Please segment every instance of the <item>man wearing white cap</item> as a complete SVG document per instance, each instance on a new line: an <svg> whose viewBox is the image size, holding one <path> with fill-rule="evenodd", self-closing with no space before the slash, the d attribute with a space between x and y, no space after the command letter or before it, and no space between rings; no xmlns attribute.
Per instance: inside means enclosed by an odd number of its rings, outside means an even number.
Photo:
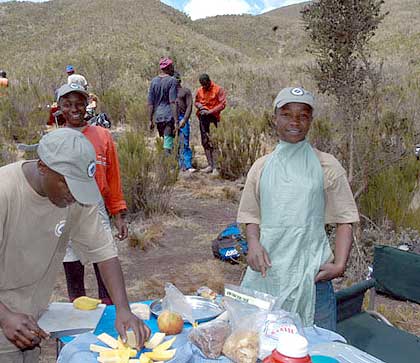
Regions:
<svg viewBox="0 0 420 363"><path fill-rule="evenodd" d="M359 221L357 208L344 170L338 161L331 155L312 148L306 138L311 125L315 104L314 95L302 88L285 88L279 92L274 102L274 124L279 137L279 142L275 150L270 154L258 159L250 169L240 203L237 221L246 224L247 239L249 244L248 267L242 285L246 287L272 294L278 298L277 307L299 314L305 326L316 325L334 330L336 326L336 306L331 280L344 274L352 242L352 224ZM336 224L336 234L334 256L331 250L325 230L325 224Z"/></svg>
<svg viewBox="0 0 420 363"><path fill-rule="evenodd" d="M47 307L69 238L72 242L83 262L96 262L117 309L116 328L124 338L128 329L132 329L136 334L139 346L142 346L150 333L149 329L130 311L123 276L111 233L105 230L97 209L97 205L101 197L94 177L96 165L95 151L92 145L79 131L65 128L51 132L42 138L37 149L39 160L21 161L0 168L0 177L2 181L0 185L0 363L27 363L38 362L40 341L48 336L36 323L43 309Z"/></svg>

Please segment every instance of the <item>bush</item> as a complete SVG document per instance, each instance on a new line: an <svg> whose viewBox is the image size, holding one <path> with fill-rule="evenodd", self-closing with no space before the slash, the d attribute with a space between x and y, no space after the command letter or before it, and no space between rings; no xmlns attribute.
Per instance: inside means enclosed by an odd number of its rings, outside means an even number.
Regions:
<svg viewBox="0 0 420 363"><path fill-rule="evenodd" d="M0 135L8 142L14 141L28 143L38 142L41 136L43 125L45 125L48 119L48 110L42 106L47 98L42 96L36 87L28 86L21 86L16 88L6 97L0 97Z"/></svg>
<svg viewBox="0 0 420 363"><path fill-rule="evenodd" d="M165 213L169 208L173 187L177 179L178 171L177 163L174 156L166 156L160 139L153 145L149 146L143 133L135 131L131 131L124 134L118 141L118 146L123 188L130 213L141 213L147 217L152 215Z"/></svg>
<svg viewBox="0 0 420 363"><path fill-rule="evenodd" d="M218 155L218 168L222 177L228 179L233 180L246 175L249 169L255 161L258 158L264 154L263 141L264 133L269 126L268 115L256 115L246 110L231 110L223 115L223 120L220 122L213 138L214 145Z"/></svg>
<svg viewBox="0 0 420 363"><path fill-rule="evenodd" d="M412 158L407 158L395 166L384 171L371 179L366 192L360 199L360 207L361 213L367 216L379 225L388 220L392 221L396 228L405 227L412 227L420 230L420 224L417 213L409 211L409 207L415 189L420 167L419 162Z"/></svg>

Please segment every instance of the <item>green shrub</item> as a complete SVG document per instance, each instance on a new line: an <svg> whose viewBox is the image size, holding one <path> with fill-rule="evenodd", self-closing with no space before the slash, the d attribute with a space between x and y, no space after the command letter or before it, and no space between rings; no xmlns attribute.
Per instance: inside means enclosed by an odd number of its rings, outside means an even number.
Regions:
<svg viewBox="0 0 420 363"><path fill-rule="evenodd" d="M136 98L131 100L128 104L127 109L126 121L128 125L132 128L145 131L148 130L149 125L148 118L148 112L147 103L146 99L141 99Z"/></svg>
<svg viewBox="0 0 420 363"><path fill-rule="evenodd" d="M258 157L263 156L263 136L269 124L267 115L256 115L246 110L230 110L223 115L223 119L219 124L213 137L213 141L218 154L218 168L222 177L228 179L233 180L246 175L249 169Z"/></svg>
<svg viewBox="0 0 420 363"><path fill-rule="evenodd" d="M118 141L118 148L123 188L129 211L133 213L141 213L147 217L156 214L161 214L168 211L172 193L173 187L177 179L178 171L177 163L174 156L166 156L160 139L153 145L149 146L143 133L136 131L131 131L124 134Z"/></svg>
<svg viewBox="0 0 420 363"><path fill-rule="evenodd" d="M360 197L360 212L368 217L380 225L387 220L392 221L396 228L403 227L410 227L420 230L420 223L418 213L409 211L409 206L413 196L419 172L420 164L415 158L411 157L402 161L397 165L384 171L376 176L371 178L366 192Z"/></svg>
<svg viewBox="0 0 420 363"><path fill-rule="evenodd" d="M47 122L49 116L47 108L43 107L47 98L40 93L38 87L28 86L21 86L13 89L13 92L10 91L8 97L0 97L0 135L8 142L14 141L28 143L38 142L41 136L43 127Z"/></svg>

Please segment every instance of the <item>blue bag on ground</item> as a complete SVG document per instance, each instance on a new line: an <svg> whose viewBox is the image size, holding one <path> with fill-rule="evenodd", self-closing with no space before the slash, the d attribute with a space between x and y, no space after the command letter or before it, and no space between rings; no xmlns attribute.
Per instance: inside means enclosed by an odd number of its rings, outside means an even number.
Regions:
<svg viewBox="0 0 420 363"><path fill-rule="evenodd" d="M216 239L212 241L212 247L213 255L217 258L221 259L222 261L226 261L234 263L242 256L246 255L248 251L248 245L245 239L242 235L237 223L232 223L220 233Z"/></svg>

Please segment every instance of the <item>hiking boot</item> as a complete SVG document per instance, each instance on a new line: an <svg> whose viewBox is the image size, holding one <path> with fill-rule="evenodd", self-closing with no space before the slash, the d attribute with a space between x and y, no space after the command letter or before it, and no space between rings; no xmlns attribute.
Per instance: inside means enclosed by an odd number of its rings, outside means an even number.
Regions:
<svg viewBox="0 0 420 363"><path fill-rule="evenodd" d="M194 173L198 170L197 169L190 167L192 168L187 169L186 171L190 173Z"/></svg>
<svg viewBox="0 0 420 363"><path fill-rule="evenodd" d="M219 175L219 173L217 169L213 169L211 173L212 176L214 177L218 177Z"/></svg>
<svg viewBox="0 0 420 363"><path fill-rule="evenodd" d="M207 167L200 170L202 172L207 173L211 173L213 170L214 169L210 166L207 166Z"/></svg>

